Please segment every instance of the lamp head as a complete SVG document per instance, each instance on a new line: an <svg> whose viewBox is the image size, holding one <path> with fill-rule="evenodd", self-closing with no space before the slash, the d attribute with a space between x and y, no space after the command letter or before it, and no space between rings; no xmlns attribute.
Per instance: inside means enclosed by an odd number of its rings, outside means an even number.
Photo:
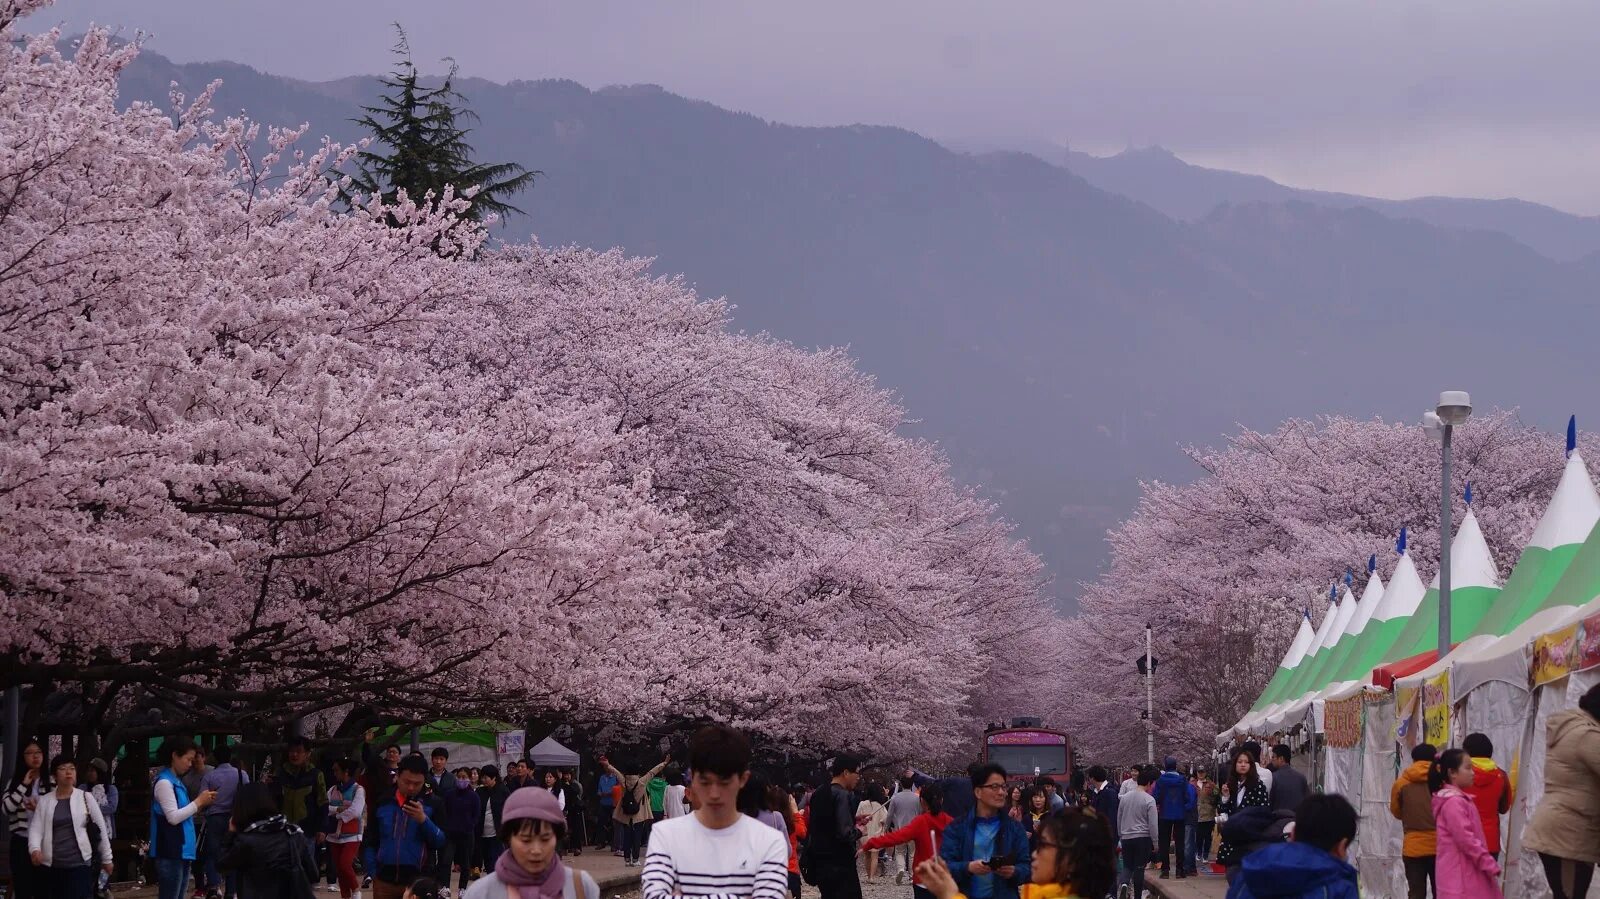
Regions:
<svg viewBox="0 0 1600 899"><path fill-rule="evenodd" d="M1431 410L1425 412L1422 418L1422 424L1424 429L1430 437L1437 441L1442 440L1443 430L1443 423L1436 412Z"/></svg>
<svg viewBox="0 0 1600 899"><path fill-rule="evenodd" d="M1472 411L1471 403L1469 394L1464 391L1445 391L1440 394L1439 404L1436 409L1437 416L1445 425L1456 426L1464 424L1470 416Z"/></svg>

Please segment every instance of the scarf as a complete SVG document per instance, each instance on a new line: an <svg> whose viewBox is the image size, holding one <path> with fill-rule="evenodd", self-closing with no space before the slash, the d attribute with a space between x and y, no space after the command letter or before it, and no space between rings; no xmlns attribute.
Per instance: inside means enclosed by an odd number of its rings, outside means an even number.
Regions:
<svg viewBox="0 0 1600 899"><path fill-rule="evenodd" d="M1476 770L1487 772L1497 770L1497 766L1492 758L1485 758L1471 757L1470 760Z"/></svg>
<svg viewBox="0 0 1600 899"><path fill-rule="evenodd" d="M521 899L559 899L563 895L566 879L565 869L559 853L553 853L551 860L545 871L537 875L529 873L513 859L513 852L509 846L500 854L493 871L501 883L507 886L508 892Z"/></svg>

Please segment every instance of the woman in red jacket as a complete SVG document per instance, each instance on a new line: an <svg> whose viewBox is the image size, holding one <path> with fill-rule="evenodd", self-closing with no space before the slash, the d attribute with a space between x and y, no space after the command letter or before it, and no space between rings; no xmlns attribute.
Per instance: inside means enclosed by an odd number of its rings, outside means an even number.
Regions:
<svg viewBox="0 0 1600 899"><path fill-rule="evenodd" d="M867 840L860 844L860 851L886 849L909 842L913 843L914 853L913 872L924 861L937 857L938 853L937 841L946 827L953 819L942 811L942 795L937 785L930 782L922 787L919 795L922 811L904 827ZM933 894L921 884L919 875L913 873L913 899L934 899Z"/></svg>
<svg viewBox="0 0 1600 899"><path fill-rule="evenodd" d="M1462 744L1474 769L1473 785L1464 789L1479 814L1489 850L1498 860L1501 852L1500 831L1500 815L1509 812L1512 797L1508 776L1492 761L1493 745L1489 738L1480 732L1467 735Z"/></svg>

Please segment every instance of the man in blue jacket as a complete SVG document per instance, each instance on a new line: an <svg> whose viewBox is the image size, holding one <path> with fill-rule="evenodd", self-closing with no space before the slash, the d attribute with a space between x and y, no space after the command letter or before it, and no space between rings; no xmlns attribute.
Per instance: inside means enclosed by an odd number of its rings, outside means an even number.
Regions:
<svg viewBox="0 0 1600 899"><path fill-rule="evenodd" d="M1178 764L1174 757L1169 756L1164 759L1163 772L1155 783L1152 793L1158 807L1160 832L1159 849L1161 864L1160 879L1168 879L1174 870L1179 878L1186 877L1187 866L1183 864L1185 818L1190 802L1190 789L1187 779L1177 770Z"/></svg>
<svg viewBox="0 0 1600 899"><path fill-rule="evenodd" d="M373 804L366 839L376 843L377 869L374 873L373 899L400 899L411 884L427 867L429 849L438 850L445 844L445 835L433 820L431 808L419 799L428 771L420 756L408 756L401 761L396 777L396 793L388 796L368 797Z"/></svg>
<svg viewBox="0 0 1600 899"><path fill-rule="evenodd" d="M1296 813L1291 841L1270 844L1244 857L1240 874L1229 888L1226 899L1299 899L1306 896L1324 899L1359 899L1357 871L1347 862L1348 849L1356 834L1358 817L1355 808L1343 797L1336 794L1313 794L1303 801Z"/></svg>
<svg viewBox="0 0 1600 899"><path fill-rule="evenodd" d="M940 841L940 855L950 870L963 894L970 899L1018 899L1020 885L1031 880L1031 853L1027 834L1020 823L1002 813L1007 791L1006 771L999 764L988 763L975 768L970 780L974 799L974 809L948 825Z"/></svg>

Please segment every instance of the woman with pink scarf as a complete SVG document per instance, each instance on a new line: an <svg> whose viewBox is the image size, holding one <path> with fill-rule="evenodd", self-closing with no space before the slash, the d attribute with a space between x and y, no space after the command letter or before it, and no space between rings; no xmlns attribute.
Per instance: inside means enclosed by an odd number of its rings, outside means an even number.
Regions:
<svg viewBox="0 0 1600 899"><path fill-rule="evenodd" d="M1428 776L1437 835L1436 866L1436 899L1498 899L1503 895L1498 885L1501 869L1488 848L1481 820L1473 801L1464 790L1473 784L1474 769L1465 751L1457 747L1444 751L1432 764Z"/></svg>
<svg viewBox="0 0 1600 899"><path fill-rule="evenodd" d="M599 899L599 886L589 873L570 868L563 864L557 848L566 835L566 818L556 797L549 790L526 786L513 792L505 802L499 834L505 847L491 873L473 883L462 899Z"/></svg>

